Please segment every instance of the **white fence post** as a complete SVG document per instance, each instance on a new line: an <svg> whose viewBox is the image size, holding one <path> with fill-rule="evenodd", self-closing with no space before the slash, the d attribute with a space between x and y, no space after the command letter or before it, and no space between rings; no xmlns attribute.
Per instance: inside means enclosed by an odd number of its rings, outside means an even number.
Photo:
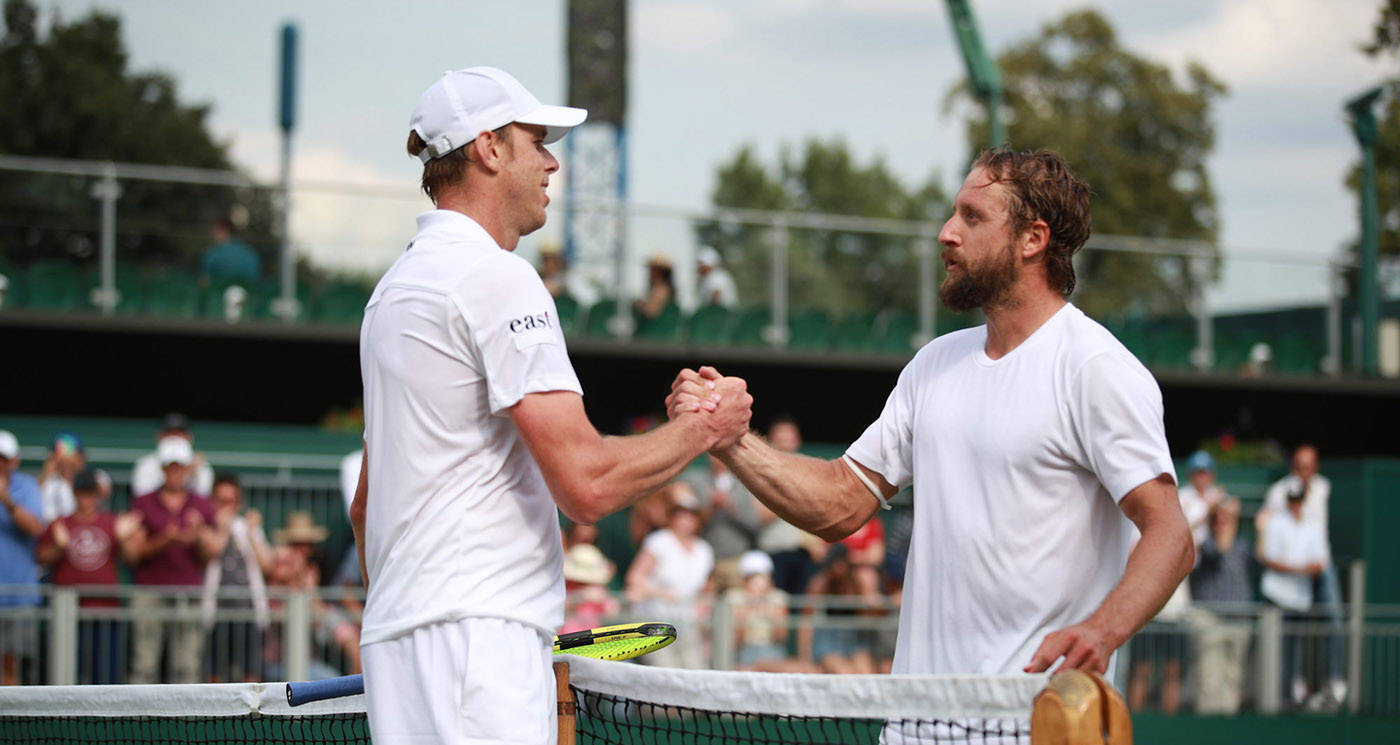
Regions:
<svg viewBox="0 0 1400 745"><path fill-rule="evenodd" d="M712 668L716 670L733 670L735 665L733 621L733 609L727 598L721 594L716 600L713 606L711 622L712 654Z"/></svg>
<svg viewBox="0 0 1400 745"><path fill-rule="evenodd" d="M77 653L78 593L75 589L57 587L52 590L49 608L49 619L48 680L51 685L74 685L77 681Z"/></svg>
<svg viewBox="0 0 1400 745"><path fill-rule="evenodd" d="M1358 560L1350 563L1349 570L1350 599L1348 625L1348 694L1347 706L1349 711L1354 714L1360 712L1363 699L1363 676L1365 636L1365 578L1366 566L1364 561Z"/></svg>
<svg viewBox="0 0 1400 745"><path fill-rule="evenodd" d="M920 348L937 336L937 321L935 243L933 239L927 236L920 236L915 243L915 250L919 264L919 338L916 348Z"/></svg>
<svg viewBox="0 0 1400 745"><path fill-rule="evenodd" d="M787 255L789 236L789 229L787 223L781 220L774 220L769 232L771 256L770 292L772 301L770 326L766 329L765 338L774 348L782 349L787 346L789 332L788 323L789 311L788 264Z"/></svg>
<svg viewBox="0 0 1400 745"><path fill-rule="evenodd" d="M307 680L311 653L311 593L306 590L300 590L288 596L285 608L283 623L284 652L283 667L284 676L290 681Z"/></svg>
<svg viewBox="0 0 1400 745"><path fill-rule="evenodd" d="M1267 606L1261 609L1257 623L1257 646L1256 707L1259 713L1268 715L1277 714L1281 709L1282 695L1283 611L1275 606Z"/></svg>

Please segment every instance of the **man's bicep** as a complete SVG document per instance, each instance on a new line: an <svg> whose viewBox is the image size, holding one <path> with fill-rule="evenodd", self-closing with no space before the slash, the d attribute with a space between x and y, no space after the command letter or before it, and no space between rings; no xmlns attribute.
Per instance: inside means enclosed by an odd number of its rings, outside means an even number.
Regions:
<svg viewBox="0 0 1400 745"><path fill-rule="evenodd" d="M879 472L867 466L854 457L848 454L840 459L856 479L861 482L860 490L870 494L882 503L886 503L899 492L899 488L891 483ZM870 489L873 485L879 494ZM862 474L866 479L861 479Z"/></svg>
<svg viewBox="0 0 1400 745"><path fill-rule="evenodd" d="M1186 521L1181 508L1173 475L1162 473L1154 478L1145 482L1130 490L1119 502L1119 507L1124 513L1140 530L1145 532L1148 526L1164 521L1176 522L1185 527Z"/></svg>
<svg viewBox="0 0 1400 745"><path fill-rule="evenodd" d="M594 443L600 437L587 418L581 395L570 390L527 394L518 402L506 410L538 463L548 476L550 471L574 456L581 447Z"/></svg>

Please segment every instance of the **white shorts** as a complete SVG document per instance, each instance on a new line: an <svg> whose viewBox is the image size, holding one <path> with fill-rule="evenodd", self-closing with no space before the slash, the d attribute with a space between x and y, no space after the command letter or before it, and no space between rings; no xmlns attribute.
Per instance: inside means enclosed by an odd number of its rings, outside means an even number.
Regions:
<svg viewBox="0 0 1400 745"><path fill-rule="evenodd" d="M552 640L533 626L505 619L480 617L426 626L398 638L362 646L366 708L373 742L412 745L554 745L557 737L555 682L551 664Z"/></svg>

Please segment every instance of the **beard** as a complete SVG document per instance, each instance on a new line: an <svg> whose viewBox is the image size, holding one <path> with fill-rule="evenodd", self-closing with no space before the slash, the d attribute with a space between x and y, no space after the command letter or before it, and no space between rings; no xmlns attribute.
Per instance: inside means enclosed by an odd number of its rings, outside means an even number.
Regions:
<svg viewBox="0 0 1400 745"><path fill-rule="evenodd" d="M960 262L958 273L948 275L940 287L939 294L942 304L951 311L960 313L1005 304L1009 300L1013 286L1019 276L1020 270L1013 245L1009 241L1005 246L980 264L975 266Z"/></svg>

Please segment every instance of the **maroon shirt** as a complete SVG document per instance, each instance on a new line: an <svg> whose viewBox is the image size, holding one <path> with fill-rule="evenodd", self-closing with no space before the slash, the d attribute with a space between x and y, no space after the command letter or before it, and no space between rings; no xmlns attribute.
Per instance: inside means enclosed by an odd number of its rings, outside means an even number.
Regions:
<svg viewBox="0 0 1400 745"><path fill-rule="evenodd" d="M98 512L88 521L75 514L62 517L49 524L40 539L41 548L54 543L54 526L61 521L69 533L69 544L53 569L53 584L59 586L84 585L115 585L119 583L117 567L118 546L115 531L116 516L109 512ZM80 601L84 607L105 606L120 606L120 599L115 597L98 598L86 597Z"/></svg>
<svg viewBox="0 0 1400 745"><path fill-rule="evenodd" d="M204 580L205 564L199 556L197 541L188 544L172 542L160 551L149 556L136 566L134 576L136 583L142 585L202 586ZM157 539L171 523L186 527L196 521L210 527L214 522L214 511L210 500L188 491L184 503L177 512L171 512L162 504L157 491L139 497L132 502L132 510L140 515L148 540Z"/></svg>

